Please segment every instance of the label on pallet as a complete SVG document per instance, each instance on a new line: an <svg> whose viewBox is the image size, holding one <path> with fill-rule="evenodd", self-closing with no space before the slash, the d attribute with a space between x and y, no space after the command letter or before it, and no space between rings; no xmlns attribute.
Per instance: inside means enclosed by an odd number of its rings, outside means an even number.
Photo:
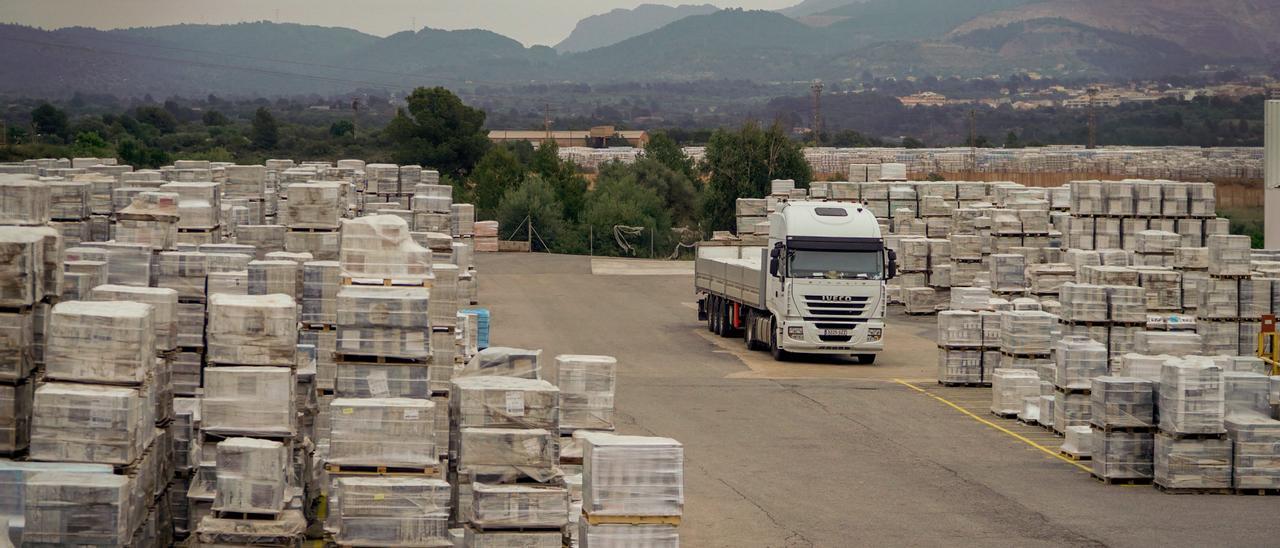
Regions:
<svg viewBox="0 0 1280 548"><path fill-rule="evenodd" d="M386 371L378 370L373 370L368 373L367 380L369 391L372 396L376 398L385 398L390 396L389 384L388 379L388 375Z"/></svg>
<svg viewBox="0 0 1280 548"><path fill-rule="evenodd" d="M524 411L525 407L523 393L518 391L508 391L505 396L506 415L513 417L520 417L524 416Z"/></svg>

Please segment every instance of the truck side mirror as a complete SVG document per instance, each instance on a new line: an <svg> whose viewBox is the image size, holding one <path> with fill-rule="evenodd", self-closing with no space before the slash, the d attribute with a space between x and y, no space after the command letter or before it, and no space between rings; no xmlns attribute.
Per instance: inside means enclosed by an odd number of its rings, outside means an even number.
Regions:
<svg viewBox="0 0 1280 548"><path fill-rule="evenodd" d="M778 277L779 267L780 269L780 257L782 250L780 243L770 250L769 274L773 277Z"/></svg>
<svg viewBox="0 0 1280 548"><path fill-rule="evenodd" d="M892 249L886 249L888 259L886 280L895 278L897 275L897 271L896 252Z"/></svg>

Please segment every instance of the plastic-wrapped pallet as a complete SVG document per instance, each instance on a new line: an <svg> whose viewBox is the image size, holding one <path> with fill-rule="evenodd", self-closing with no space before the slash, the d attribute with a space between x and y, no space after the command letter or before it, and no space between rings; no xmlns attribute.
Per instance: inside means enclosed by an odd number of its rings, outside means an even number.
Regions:
<svg viewBox="0 0 1280 548"><path fill-rule="evenodd" d="M16 382L27 378L35 367L35 357L33 352L36 325L34 313L21 311L9 312L0 312L0 381Z"/></svg>
<svg viewBox="0 0 1280 548"><path fill-rule="evenodd" d="M1177 434L1212 434L1225 432L1223 424L1225 408L1222 375L1222 369L1210 360L1198 358L1168 360L1163 366L1158 391L1159 426L1162 431Z"/></svg>
<svg viewBox="0 0 1280 548"><path fill-rule="evenodd" d="M472 485L472 523L483 529L542 528L560 528L568 525L569 513L569 498L567 490L563 486L536 484L489 484L477 482Z"/></svg>
<svg viewBox="0 0 1280 548"><path fill-rule="evenodd" d="M1038 295L1049 294L1057 294L1063 284L1076 281L1076 270L1066 263L1056 263L1054 264L1034 264L1027 267L1027 276L1031 292Z"/></svg>
<svg viewBox="0 0 1280 548"><path fill-rule="evenodd" d="M264 295L279 294L286 295L293 299L297 298L298 265L294 261L282 260L256 260L250 262L247 269L248 287L246 292L250 295Z"/></svg>
<svg viewBox="0 0 1280 548"><path fill-rule="evenodd" d="M134 531L141 525L146 509L135 500L133 491L136 487L132 478L122 475L47 471L31 475L25 482L24 524L22 532L23 546L123 546L130 545Z"/></svg>
<svg viewBox="0 0 1280 548"><path fill-rule="evenodd" d="M579 525L579 547L584 548L615 548L634 547L657 548L679 548L679 535L677 527L669 525L629 525L605 524L593 525L583 519Z"/></svg>
<svg viewBox="0 0 1280 548"><path fill-rule="evenodd" d="M613 435L604 433L594 433L583 436L583 506L585 514L599 516L677 516L682 514L684 498L683 468L684 462L683 446L677 441L667 438Z"/></svg>
<svg viewBox="0 0 1280 548"><path fill-rule="evenodd" d="M974 350L945 348L938 351L938 379L944 383L973 384L990 382L991 372L1001 364L1001 356L998 351L990 350Z"/></svg>
<svg viewBox="0 0 1280 548"><path fill-rule="evenodd" d="M1065 393L1061 391L1055 391L1053 409L1053 427L1056 432L1065 433L1068 428L1075 426L1090 426L1091 402L1089 394L1077 393Z"/></svg>
<svg viewBox="0 0 1280 548"><path fill-rule="evenodd" d="M430 292L430 299L428 303L429 322L432 327L444 327L451 328L456 327L456 319L458 308L458 280L459 270L456 265L438 263L433 265L434 282Z"/></svg>
<svg viewBox="0 0 1280 548"><path fill-rule="evenodd" d="M474 235L475 212L474 205L463 203L454 203L451 207L451 221L452 235L456 237Z"/></svg>
<svg viewBox="0 0 1280 548"><path fill-rule="evenodd" d="M1092 448L1090 452L1093 474L1106 480L1135 479L1143 479L1152 478L1154 471L1153 454L1155 442L1153 433L1147 432L1129 432L1117 431L1109 432L1095 428L1091 436Z"/></svg>
<svg viewBox="0 0 1280 548"><path fill-rule="evenodd" d="M249 277L247 269L239 271L229 271L209 272L207 279L207 291L209 296L218 295L236 295L245 296L249 295Z"/></svg>
<svg viewBox="0 0 1280 548"><path fill-rule="evenodd" d="M1230 488L1232 483L1232 442L1228 439L1177 439L1161 431L1155 437L1154 460L1154 476L1156 484L1166 488L1175 489L1189 488L1198 489L1223 489Z"/></svg>
<svg viewBox="0 0 1280 548"><path fill-rule="evenodd" d="M1222 380L1225 409L1225 416L1230 417L1234 415L1252 415L1270 418L1272 411L1269 396L1271 382L1270 377L1259 373L1247 372L1223 371Z"/></svg>
<svg viewBox="0 0 1280 548"><path fill-rule="evenodd" d="M503 347L490 347L481 350L469 360L465 368L456 373L455 377L486 376L499 376L535 379L541 378L540 360L541 350L531 350Z"/></svg>
<svg viewBox="0 0 1280 548"><path fill-rule="evenodd" d="M1000 330L1001 334L1001 351L1008 354L1049 354L1053 329L1056 322L1055 316L1041 311L1008 311L1001 314Z"/></svg>
<svg viewBox="0 0 1280 548"><path fill-rule="evenodd" d="M1280 422L1265 416L1236 414L1229 416L1226 420L1225 425L1233 445L1233 456L1232 469L1233 487L1237 489L1280 489L1280 468L1277 464L1276 448L1280 441Z"/></svg>
<svg viewBox="0 0 1280 548"><path fill-rule="evenodd" d="M943 347L982 347L984 343L983 334L982 316L975 312L967 310L949 310L938 313L938 344Z"/></svg>
<svg viewBox="0 0 1280 548"><path fill-rule="evenodd" d="M1236 355L1239 350L1239 323L1226 321L1199 321L1196 325L1196 332L1201 336L1204 343L1203 355Z"/></svg>
<svg viewBox="0 0 1280 548"><path fill-rule="evenodd" d="M509 530L483 531L469 527L464 530L464 536L460 545L475 548L560 548L563 544L563 534L560 530L544 531L521 531Z"/></svg>
<svg viewBox="0 0 1280 548"><path fill-rule="evenodd" d="M27 307L43 298L44 288L43 272L44 264L44 244L42 234L34 229L20 228L0 227L0 306L13 307Z"/></svg>
<svg viewBox="0 0 1280 548"><path fill-rule="evenodd" d="M1069 336L1057 340L1054 344L1055 368L1056 366L1055 385L1064 389L1083 390L1090 389L1093 378L1107 375L1108 365L1108 351L1106 346L1088 338Z"/></svg>
<svg viewBox="0 0 1280 548"><path fill-rule="evenodd" d="M42 225L50 221L50 188L46 183L23 177L2 176L0 180L0 224L9 225Z"/></svg>
<svg viewBox="0 0 1280 548"><path fill-rule="evenodd" d="M155 405L141 389L122 387L72 383L51 382L42 384L36 389L33 404L30 456L32 460L82 462L125 465L132 463L139 457L154 438Z"/></svg>
<svg viewBox="0 0 1280 548"><path fill-rule="evenodd" d="M238 244L251 246L256 250L255 257L259 259L265 258L266 253L277 251L284 251L284 244L287 232L286 227L282 225L270 224L262 225L239 225L236 232Z"/></svg>
<svg viewBox="0 0 1280 548"><path fill-rule="evenodd" d="M296 305L291 297L279 294L246 296L242 295L214 294L210 296L208 308L208 362L217 364L282 366L289 367L295 365L297 340Z"/></svg>
<svg viewBox="0 0 1280 548"><path fill-rule="evenodd" d="M560 415L560 392L558 388L546 381L503 377L466 377L454 379L450 397L449 417L455 428L475 427L532 428L554 430L558 427Z"/></svg>
<svg viewBox="0 0 1280 548"><path fill-rule="evenodd" d="M170 182L160 186L161 191L179 194L178 208L180 217L178 227L182 229L190 229L207 230L219 227L221 204L220 184L211 182Z"/></svg>
<svg viewBox="0 0 1280 548"><path fill-rule="evenodd" d="M407 467L424 467L437 465L435 442L435 404L429 400L401 398L338 398L333 400L328 409L331 415L331 437L328 462L344 465Z"/></svg>
<svg viewBox="0 0 1280 548"><path fill-rule="evenodd" d="M247 434L292 434L295 430L295 395L296 383L292 370L284 367L249 366L245 367L210 367L205 369L205 380L201 411L203 430L214 433Z"/></svg>
<svg viewBox="0 0 1280 548"><path fill-rule="evenodd" d="M156 287L173 289L177 292L180 300L203 300L205 296L205 287L207 274L205 254L194 252L162 252L156 256L155 265L153 269Z"/></svg>
<svg viewBox="0 0 1280 548"><path fill-rule="evenodd" d="M960 311L973 311L984 310L989 308L991 293L990 289L983 287L953 287L950 292L950 309Z"/></svg>
<svg viewBox="0 0 1280 548"><path fill-rule="evenodd" d="M344 276L355 278L393 279L400 280L426 280L430 275L431 251L413 242L407 222L395 216L377 215L342 222L340 261Z"/></svg>
<svg viewBox="0 0 1280 548"><path fill-rule="evenodd" d="M284 249L290 252L302 252L311 253L316 260L336 261L339 257L339 250L340 234L334 231L322 232L298 231L290 231L285 234Z"/></svg>
<svg viewBox="0 0 1280 548"><path fill-rule="evenodd" d="M424 358L429 356L429 290L423 287L343 286L339 290L337 296L337 322L339 329L336 352L347 354L390 356L409 358Z"/></svg>
<svg viewBox="0 0 1280 548"><path fill-rule="evenodd" d="M25 382L20 384L0 384L0 453L12 455L22 453L29 447L30 437L31 419L33 410L33 398L34 382Z"/></svg>
<svg viewBox="0 0 1280 548"><path fill-rule="evenodd" d="M144 383L154 369L153 357L156 347L155 309L151 305L135 302L104 302L70 301L57 304L53 309L47 336L46 375L52 379L76 381L133 384Z"/></svg>
<svg viewBox="0 0 1280 548"><path fill-rule="evenodd" d="M286 481L290 464L289 450L282 442L253 438L230 438L217 444L216 491L213 509L218 511L273 514L284 510Z"/></svg>
<svg viewBox="0 0 1280 548"><path fill-rule="evenodd" d="M430 397L429 367L419 364L407 364L403 365L368 363L339 362L336 366L335 381L335 391L338 396L356 398L410 398L425 399Z"/></svg>
<svg viewBox="0 0 1280 548"><path fill-rule="evenodd" d="M1102 376L1092 379L1091 392L1091 424L1107 429L1116 428L1150 428L1154 426L1154 399L1153 384L1150 380L1128 377Z"/></svg>
<svg viewBox="0 0 1280 548"><path fill-rule="evenodd" d="M560 394L560 427L563 433L577 429L600 430L614 430L614 402L617 362L615 358L608 356L580 355L558 355L556 361Z"/></svg>
<svg viewBox="0 0 1280 548"><path fill-rule="evenodd" d="M108 283L119 285L130 285L144 287L149 286L150 274L150 261L152 250L147 244L130 244L115 242L109 242L101 244L107 252L108 274Z"/></svg>
<svg viewBox="0 0 1280 548"><path fill-rule="evenodd" d="M1184 270L1206 270L1209 268L1210 258L1209 248L1204 247L1177 247L1175 250L1174 267Z"/></svg>
<svg viewBox="0 0 1280 548"><path fill-rule="evenodd" d="M177 348L178 323L177 318L178 294L174 289L113 285L108 284L95 287L90 294L90 298L97 301L131 301L151 305L153 314L155 347L156 351L165 351ZM58 316L55 310L54 318Z"/></svg>
<svg viewBox="0 0 1280 548"><path fill-rule="evenodd" d="M942 298L934 288L928 287L903 287L902 294L906 314L931 314L937 311L938 306L942 303Z"/></svg>
<svg viewBox="0 0 1280 548"><path fill-rule="evenodd" d="M1246 276L1250 274L1251 258L1250 251L1252 242L1248 236L1232 235L1213 235L1207 237L1206 247L1209 251L1209 274L1216 276Z"/></svg>
<svg viewBox="0 0 1280 548"><path fill-rule="evenodd" d="M341 185L331 182L311 182L307 183L292 183L285 191L287 199L281 216L283 224L292 229L337 229L344 209L340 199Z"/></svg>
<svg viewBox="0 0 1280 548"><path fill-rule="evenodd" d="M1181 273L1172 270L1143 268L1138 270L1138 286L1142 287L1145 293L1145 308L1149 311L1181 311L1182 293L1182 286Z"/></svg>
<svg viewBox="0 0 1280 548"><path fill-rule="evenodd" d="M305 323L320 324L332 324L336 322L337 316L337 296L340 286L340 270L339 263L335 261L308 261L302 267L303 285L301 321Z"/></svg>
<svg viewBox="0 0 1280 548"><path fill-rule="evenodd" d="M1014 415L1021 412L1024 398L1039 395L1039 378L1035 371L1024 369L996 369L992 378L992 399L991 412L997 415L1004 416Z"/></svg>
<svg viewBox="0 0 1280 548"><path fill-rule="evenodd" d="M1066 429L1064 433L1064 440L1061 446L1061 451L1077 458L1081 458L1090 457L1092 450L1092 442L1093 430L1088 426L1071 426Z"/></svg>
<svg viewBox="0 0 1280 548"><path fill-rule="evenodd" d="M555 469L558 463L558 436L551 431L539 428L530 429L510 428L461 428L458 435L457 466L461 469L510 469L531 475L559 475Z"/></svg>
<svg viewBox="0 0 1280 548"><path fill-rule="evenodd" d="M1140 354L1149 355L1168 355L1181 357L1200 353L1203 346L1203 338L1198 334L1193 332L1177 331L1142 331L1137 333L1135 341L1135 351Z"/></svg>
<svg viewBox="0 0 1280 548"><path fill-rule="evenodd" d="M339 525L335 538L339 544L354 546L406 546L445 547L452 546L447 532L450 510L450 485L443 480L417 477L342 477L337 480L334 510Z"/></svg>
<svg viewBox="0 0 1280 548"><path fill-rule="evenodd" d="M1024 256L1013 254L994 254L990 256L990 270L992 289L996 291L1021 291L1027 289L1026 270L1026 260Z"/></svg>

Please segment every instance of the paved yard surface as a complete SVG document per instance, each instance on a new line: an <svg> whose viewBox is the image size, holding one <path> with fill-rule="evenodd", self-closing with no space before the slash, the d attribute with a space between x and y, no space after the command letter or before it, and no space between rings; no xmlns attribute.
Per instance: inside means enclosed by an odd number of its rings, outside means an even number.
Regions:
<svg viewBox="0 0 1280 548"><path fill-rule="evenodd" d="M820 363L774 363L765 352L747 352L741 341L715 338L696 320L691 269L685 265L538 254L479 254L481 304L493 310L493 344L545 349L545 365L558 353L610 354L619 358L618 419L621 432L675 437L686 446L686 514L681 530L683 544L690 547L821 546L1256 546L1280 546L1280 497L1164 495L1149 487L1103 486L1077 465L1056 456L1057 440L1043 431L996 418L989 413L989 389L940 388L935 382L934 319L893 315L888 334L889 351L872 367L839 361Z"/></svg>

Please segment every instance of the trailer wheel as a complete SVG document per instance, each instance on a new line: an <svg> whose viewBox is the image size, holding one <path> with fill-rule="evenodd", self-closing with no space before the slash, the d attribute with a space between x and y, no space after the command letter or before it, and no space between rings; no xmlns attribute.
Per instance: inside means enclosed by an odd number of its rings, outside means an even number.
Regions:
<svg viewBox="0 0 1280 548"><path fill-rule="evenodd" d="M719 334L719 324L720 320L719 305L719 298L715 296L711 296L709 299L708 310L708 330L714 334Z"/></svg>
<svg viewBox="0 0 1280 548"><path fill-rule="evenodd" d="M723 337L730 338L736 335L736 329L733 324L733 317L732 319L734 303L728 301L722 302L721 313L721 326L722 326L720 334Z"/></svg>
<svg viewBox="0 0 1280 548"><path fill-rule="evenodd" d="M788 361L790 357L790 353L780 348L777 338L777 332L776 319L770 319L769 349L774 360L779 362Z"/></svg>

